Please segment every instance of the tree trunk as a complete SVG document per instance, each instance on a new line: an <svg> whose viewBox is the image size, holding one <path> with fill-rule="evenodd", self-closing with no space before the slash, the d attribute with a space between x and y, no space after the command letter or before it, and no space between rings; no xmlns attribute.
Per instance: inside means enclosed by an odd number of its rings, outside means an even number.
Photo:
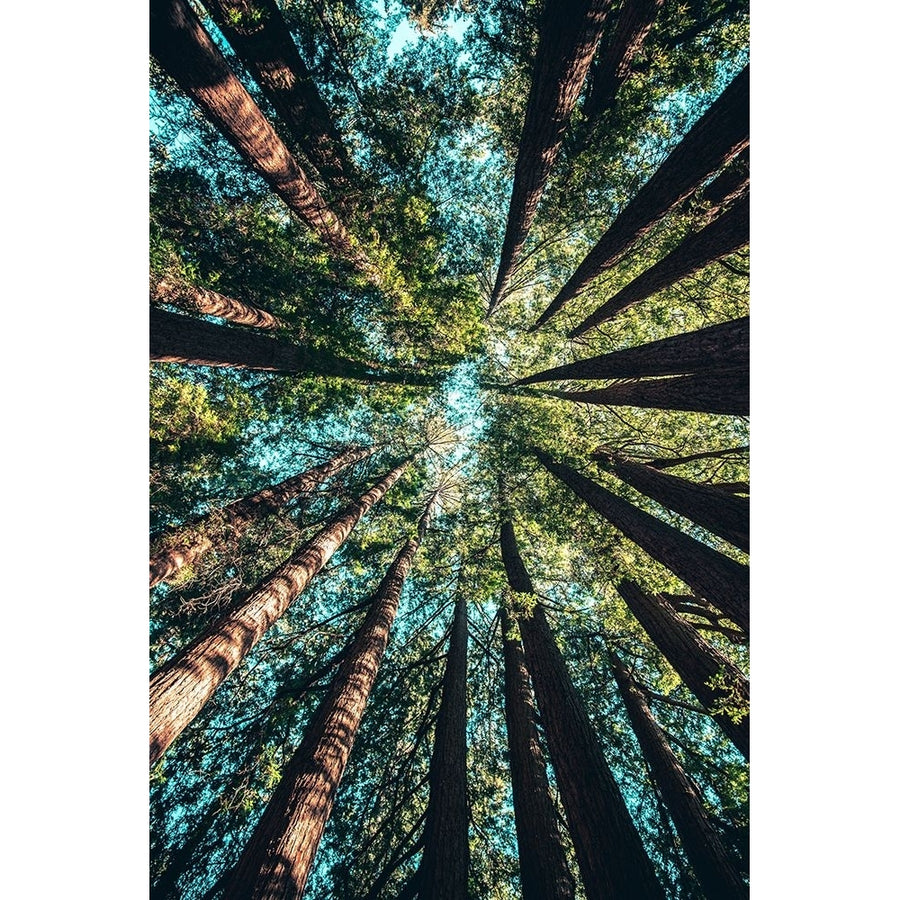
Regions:
<svg viewBox="0 0 900 900"><path fill-rule="evenodd" d="M430 500L419 523L417 537L408 539L376 590L368 612L339 667L329 691L310 720L302 742L287 767L235 869L224 895L224 900L282 900L301 898L377 674L399 603L402 588L427 526L437 494Z"/></svg>
<svg viewBox="0 0 900 900"><path fill-rule="evenodd" d="M489 314L498 305L507 289L513 268L533 222L545 184L558 154L570 118L597 46L611 0L546 0L532 80L518 152L507 224L496 281L489 305Z"/></svg>
<svg viewBox="0 0 900 900"><path fill-rule="evenodd" d="M696 193L695 197L687 202L685 212L690 212L699 204L707 208L701 219L704 223L709 223L726 208L748 191L750 176L750 151L749 145L739 154L704 188Z"/></svg>
<svg viewBox="0 0 900 900"><path fill-rule="evenodd" d="M586 896L590 900L662 900L664 894L607 762L581 700L568 674L565 663L551 632L541 605L537 602L531 615L519 615L518 621L524 645L526 664L531 677ZM534 594L530 579L519 554L512 523L508 520L501 523L501 551L509 582L514 591Z"/></svg>
<svg viewBox="0 0 900 900"><path fill-rule="evenodd" d="M189 522L166 530L160 537L165 543L150 559L150 587L170 578L186 565L195 563L213 544L205 532L207 525L222 526L231 541L236 540L250 523L271 514L290 500L313 489L346 467L370 455L375 448L349 447L324 463L193 519Z"/></svg>
<svg viewBox="0 0 900 900"><path fill-rule="evenodd" d="M725 539L745 552L749 552L749 500L721 491L717 486L701 484L664 473L647 466L625 460L613 454L592 454L604 468L613 472L621 479L645 495Z"/></svg>
<svg viewBox="0 0 900 900"><path fill-rule="evenodd" d="M179 85L236 149L242 157L286 204L310 227L334 255L346 260L377 284L379 279L371 264L355 243L343 224L330 209L240 82L185 0L150 0L150 50L161 66Z"/></svg>
<svg viewBox="0 0 900 900"><path fill-rule="evenodd" d="M749 369L743 365L660 379L649 379L613 385L605 388L582 391L548 391L549 394L573 401L599 405L624 406L735 415L749 415Z"/></svg>
<svg viewBox="0 0 900 900"><path fill-rule="evenodd" d="M352 379L370 383L391 383L434 386L437 378L414 372L385 372L375 371L363 364L299 345L287 340L214 323L150 307L150 360L161 362L176 362L181 364L246 368L250 370L309 375L327 375Z"/></svg>
<svg viewBox="0 0 900 900"><path fill-rule="evenodd" d="M618 591L636 618L685 684L707 710L711 710L730 699L749 709L749 682L741 672L723 655L704 640L693 626L681 619L668 601L659 596L650 597L633 581L625 580L618 585ZM749 712L736 723L725 713L710 714L746 759L749 759ZM723 673L733 695L721 688L710 687L708 682Z"/></svg>
<svg viewBox="0 0 900 900"><path fill-rule="evenodd" d="M595 60L590 90L584 104L584 110L589 134L595 130L600 116L613 105L618 90L630 75L634 58L640 53L647 35L664 0L626 0L619 11L613 36L606 51Z"/></svg>
<svg viewBox="0 0 900 900"><path fill-rule="evenodd" d="M448 655L429 771L429 798L424 831L424 850L417 874L418 900L466 900L469 862L468 829L468 809L466 789L467 653L468 632L466 602L462 595L456 601Z"/></svg>
<svg viewBox="0 0 900 900"><path fill-rule="evenodd" d="M327 182L344 191L348 190L349 158L327 107L299 53L283 15L274 0L209 0L205 5L230 44L285 124L299 147Z"/></svg>
<svg viewBox="0 0 900 900"><path fill-rule="evenodd" d="M503 642L505 680L504 684L505 712L508 739L510 768L523 900L574 900L575 890L572 876L569 870L558 824L557 810L551 794L544 760L535 723L535 713L530 683L521 642L509 636L512 624L505 605L500 611Z"/></svg>
<svg viewBox="0 0 900 900"><path fill-rule="evenodd" d="M401 476L409 464L408 460L395 468L370 490L335 514L323 528L257 586L241 604L215 622L174 657L156 671L150 681L150 764L154 764L178 735L190 724L221 683L237 666L339 548L363 515L369 511Z"/></svg>
<svg viewBox="0 0 900 900"><path fill-rule="evenodd" d="M749 452L749 445L743 445L738 447L734 447L713 451L704 451L684 456L665 458L658 458L647 461L647 465L657 469L662 469L675 467L690 462L702 459L713 459L726 457Z"/></svg>
<svg viewBox="0 0 900 900"><path fill-rule="evenodd" d="M704 370L749 365L750 316L731 321L563 365L519 379L515 384L520 385L559 380L583 380L607 378L633 378L658 375L691 374Z"/></svg>
<svg viewBox="0 0 900 900"><path fill-rule="evenodd" d="M687 857L699 881L707 900L735 900L749 896L748 887L740 876L704 805L699 789L684 770L653 716L643 696L618 658L610 649L609 654L614 676L622 696L628 716L656 784L681 840Z"/></svg>
<svg viewBox="0 0 900 900"><path fill-rule="evenodd" d="M206 289L194 286L173 278L164 278L157 281L152 287L150 295L151 303L173 305L191 312L223 318L234 324L271 330L285 327L284 323L272 314L253 306Z"/></svg>
<svg viewBox="0 0 900 900"><path fill-rule="evenodd" d="M745 631L749 632L749 568L731 559L641 510L565 465L556 462L541 450L535 449L535 453L545 468L569 487L585 502L655 559L671 570L674 574L727 615Z"/></svg>
<svg viewBox="0 0 900 900"><path fill-rule="evenodd" d="M578 337L627 308L674 284L711 263L736 251L749 242L750 218L750 195L746 196L700 231L690 235L677 247L662 259L643 272L567 333L569 338Z"/></svg>
<svg viewBox="0 0 900 900"><path fill-rule="evenodd" d="M728 86L669 155L656 172L619 214L613 223L530 330L534 331L556 314L566 303L583 292L590 282L613 265L670 210L689 196L705 178L728 162L749 144L749 64Z"/></svg>

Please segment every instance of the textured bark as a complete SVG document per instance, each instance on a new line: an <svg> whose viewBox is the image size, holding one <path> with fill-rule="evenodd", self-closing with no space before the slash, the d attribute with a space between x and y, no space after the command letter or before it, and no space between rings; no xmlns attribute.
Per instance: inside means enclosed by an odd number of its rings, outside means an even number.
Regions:
<svg viewBox="0 0 900 900"><path fill-rule="evenodd" d="M535 449L535 453L545 468L569 487L586 503L610 522L626 536L728 616L745 631L749 631L749 567L735 561L641 510L565 465L556 462L541 450Z"/></svg>
<svg viewBox="0 0 900 900"><path fill-rule="evenodd" d="M310 227L334 255L345 259L375 282L379 280L370 263L291 154L233 72L185 0L150 0L150 51L163 68L179 85L277 195Z"/></svg>
<svg viewBox="0 0 900 900"><path fill-rule="evenodd" d="M700 790L684 770L653 716L643 696L618 658L610 651L611 666L630 721L664 803L674 823L691 866L699 881L707 900L735 900L749 896L748 887L739 874L703 803Z"/></svg>
<svg viewBox="0 0 900 900"><path fill-rule="evenodd" d="M171 528L159 535L166 544L150 557L150 587L170 578L186 565L195 563L213 545L203 528L211 524L219 526L230 541L236 540L250 523L270 514L293 498L310 491L349 465L370 455L375 448L349 447L325 462L246 497L241 498L223 507L192 519L189 523Z"/></svg>
<svg viewBox="0 0 900 900"><path fill-rule="evenodd" d="M749 708L749 683L745 676L722 654L710 645L699 635L694 627L678 616L671 604L661 596L649 596L634 582L625 580L618 585L618 591L636 618L685 684L707 710L712 710L729 695L708 685L709 680L723 672L738 700ZM749 758L749 714L736 723L724 714L717 714L712 716L745 758Z"/></svg>
<svg viewBox="0 0 900 900"><path fill-rule="evenodd" d="M287 900L302 896L320 842L364 712L379 669L399 603L402 587L425 531L435 500L433 496L419 524L418 535L406 542L373 595L368 614L349 647L327 694L313 715L300 746L287 767L229 881L223 900Z"/></svg>
<svg viewBox="0 0 900 900"><path fill-rule="evenodd" d="M518 616L527 666L533 685L586 896L590 900L661 900L665 896L603 753L580 697L571 681L563 658L551 632L542 607L538 602L531 615ZM519 554L512 523L508 520L501 523L501 551L509 582L514 591L532 593L531 581Z"/></svg>
<svg viewBox="0 0 900 900"><path fill-rule="evenodd" d="M711 263L736 251L749 242L750 220L750 195L745 195L741 200L701 230L692 234L662 259L643 272L598 308L567 334L572 339L583 334L627 308L676 283Z"/></svg>
<svg viewBox="0 0 900 900"><path fill-rule="evenodd" d="M749 365L750 322L748 316L731 321L563 365L519 379L515 384L520 385L557 380L582 380L606 378L633 378L658 375L690 374L709 369Z"/></svg>
<svg viewBox="0 0 900 900"><path fill-rule="evenodd" d="M749 552L749 500L722 491L716 486L697 483L661 472L651 467L629 461L612 454L592 454L602 466L642 493L730 542L745 552Z"/></svg>
<svg viewBox="0 0 900 900"><path fill-rule="evenodd" d="M617 91L630 75L634 59L640 53L647 35L662 5L664 0L625 0L618 13L614 32L608 47L594 62L591 85L584 107L588 130L593 133L600 115L613 106Z"/></svg>
<svg viewBox="0 0 900 900"><path fill-rule="evenodd" d="M424 829L424 850L416 878L419 900L466 900L469 860L468 831L468 808L466 790L466 719L467 644L468 636L466 601L461 595L456 601L440 704L435 729L434 744L429 771L429 798Z"/></svg>
<svg viewBox="0 0 900 900"><path fill-rule="evenodd" d="M692 212L698 203L706 208L700 220L705 223L710 222L727 207L747 193L749 189L750 171L750 150L749 146L739 154L704 188L696 193L695 197L687 202L685 212Z"/></svg>
<svg viewBox="0 0 900 900"><path fill-rule="evenodd" d="M241 604L212 624L186 647L154 673L150 681L150 764L155 763L178 736L193 720L223 681L237 666L339 548L358 522L384 495L408 467L410 461L405 461L390 472L370 490L335 514L321 530L259 584Z"/></svg>
<svg viewBox="0 0 900 900"><path fill-rule="evenodd" d="M547 391L552 395L574 401L592 404L676 410L735 415L749 415L749 368L741 366L713 370L663 379L649 379L613 385L605 388L582 391Z"/></svg>
<svg viewBox="0 0 900 900"><path fill-rule="evenodd" d="M167 304L179 307L195 313L223 318L235 324L271 330L285 327L284 323L272 314L253 306L210 290L191 285L173 278L164 278L157 281L151 288L150 297L151 303Z"/></svg>
<svg viewBox="0 0 900 900"><path fill-rule="evenodd" d="M619 214L613 223L530 330L536 330L560 310L566 303L583 292L588 285L605 270L611 267L670 210L689 196L705 178L728 162L749 144L749 64L728 86L669 155L656 172Z"/></svg>
<svg viewBox="0 0 900 900"><path fill-rule="evenodd" d="M327 182L344 191L348 188L349 158L327 107L313 80L310 72L302 59L278 5L272 0L207 0L205 5L230 44L285 124L299 147Z"/></svg>
<svg viewBox="0 0 900 900"><path fill-rule="evenodd" d="M373 383L378 382L434 386L436 378L413 372L391 372L375 371L363 364L299 345L285 339L209 322L150 307L150 357L152 361L211 366L225 366L283 373L330 375Z"/></svg>
<svg viewBox="0 0 900 900"><path fill-rule="evenodd" d="M573 878L569 870L559 828L556 806L551 795L547 773L535 722L535 712L530 683L521 642L509 637L512 622L504 606L500 611L503 637L505 714L508 739L510 769L523 900L573 900L575 893Z"/></svg>
<svg viewBox="0 0 900 900"><path fill-rule="evenodd" d="M597 46L611 0L546 0L532 80L518 152L507 224L496 280L489 306L489 313L498 305L507 289L513 268L533 222L545 184L558 154L570 118Z"/></svg>

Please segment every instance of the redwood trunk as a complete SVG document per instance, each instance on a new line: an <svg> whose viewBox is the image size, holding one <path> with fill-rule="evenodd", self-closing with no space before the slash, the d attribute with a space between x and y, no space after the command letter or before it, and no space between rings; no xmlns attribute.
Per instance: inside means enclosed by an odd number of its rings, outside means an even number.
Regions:
<svg viewBox="0 0 900 900"><path fill-rule="evenodd" d="M363 515L369 511L401 476L409 464L408 460L395 468L363 496L349 504L329 520L328 524L256 587L238 607L215 622L185 648L156 671L150 681L150 764L155 763L173 741L193 720L221 683L237 666L339 548Z"/></svg>
<svg viewBox="0 0 900 900"><path fill-rule="evenodd" d="M654 718L643 696L618 658L610 651L611 666L629 718L653 777L681 840L687 857L700 883L707 900L735 900L749 896L748 887L739 874L705 807L698 787L686 773Z"/></svg>
<svg viewBox="0 0 900 900"><path fill-rule="evenodd" d="M603 753L580 697L572 683L541 606L538 602L531 616L518 616L527 666L533 685L586 896L590 900L648 900L665 898L659 882ZM511 521L501 523L501 551L509 582L514 591L534 594L531 580L520 557Z"/></svg>
<svg viewBox="0 0 900 900"><path fill-rule="evenodd" d="M551 795L547 773L535 722L535 712L530 683L521 642L509 636L512 623L505 607L501 611L505 673L504 692L510 768L523 900L574 900L575 892L573 879L567 863L559 827L556 806Z"/></svg>
<svg viewBox="0 0 900 900"><path fill-rule="evenodd" d="M674 467L690 462L703 459L708 459L721 458L749 452L749 445L742 445L742 446L713 451L704 451L684 456L665 458L658 458L650 460L647 464L657 469L662 469Z"/></svg>
<svg viewBox="0 0 900 900"><path fill-rule="evenodd" d="M281 780L240 859L224 895L224 900L286 900L302 896L318 848L387 644L403 585L427 525L434 501L433 496L419 525L418 535L406 542L376 590L368 613L336 673L328 694L314 713L300 746L285 770Z"/></svg>
<svg viewBox="0 0 900 900"><path fill-rule="evenodd" d="M355 244L349 233L302 170L256 104L238 80L188 4L183 0L150 0L150 51L163 68L179 85L277 195L313 230L333 254L347 260L360 271L377 280L369 262Z"/></svg>
<svg viewBox="0 0 900 900"><path fill-rule="evenodd" d="M507 289L513 268L533 222L545 184L558 154L568 123L596 49L610 4L609 0L547 0L540 26L540 38L517 158L506 231L496 280L490 301L489 312L497 306Z"/></svg>
<svg viewBox="0 0 900 900"><path fill-rule="evenodd" d="M749 553L749 500L723 491L719 486L701 484L661 472L651 467L623 459L613 454L593 454L594 458L605 468L642 493L730 542L744 551Z"/></svg>
<svg viewBox="0 0 900 900"><path fill-rule="evenodd" d="M554 315L569 301L583 292L590 282L613 265L670 210L689 196L703 180L743 150L749 143L749 64L728 86L675 148L656 172L626 206L530 330L536 330Z"/></svg>
<svg viewBox="0 0 900 900"><path fill-rule="evenodd" d="M208 0L205 5L228 41L285 124L300 148L328 183L345 190L348 186L347 176L350 170L347 154L327 107L299 53L283 15L274 0Z"/></svg>
<svg viewBox="0 0 900 900"><path fill-rule="evenodd" d="M270 330L285 327L284 323L272 314L253 306L204 288L197 287L175 279L165 278L156 282L152 287L150 298L152 303L173 305L193 312L223 318L235 324Z"/></svg>
<svg viewBox="0 0 900 900"><path fill-rule="evenodd" d="M749 682L741 672L722 654L706 642L691 625L679 617L671 605L660 596L649 597L636 583L626 580L617 587L619 592L633 614L685 684L707 710L712 710L729 696L727 692L709 686L709 680L723 672L738 700L749 708ZM749 713L736 724L727 714L710 714L746 759L749 759Z"/></svg>
<svg viewBox="0 0 900 900"><path fill-rule="evenodd" d="M184 566L195 563L213 545L204 531L207 526L213 524L227 530L228 538L233 541L239 537L250 523L271 514L290 500L313 489L346 467L370 455L374 448L350 447L321 464L194 519L184 525L175 526L161 535L166 545L150 557L150 587L170 578Z"/></svg>
<svg viewBox="0 0 900 900"><path fill-rule="evenodd" d="M701 220L708 222L748 191L750 176L750 150L748 146L730 162L716 178L696 194L696 201L708 207Z"/></svg>
<svg viewBox="0 0 900 900"><path fill-rule="evenodd" d="M521 385L558 380L584 380L606 378L633 378L658 375L691 374L704 370L749 365L749 351L750 329L749 316L731 321L563 365L519 379L515 384Z"/></svg>
<svg viewBox="0 0 900 900"><path fill-rule="evenodd" d="M699 594L725 613L745 631L749 631L749 568L731 559L641 510L565 465L557 462L536 448L535 453L545 468L569 487L584 501L655 559L664 565Z"/></svg>
<svg viewBox="0 0 900 900"><path fill-rule="evenodd" d="M749 368L741 366L713 370L663 379L651 379L613 385L606 388L582 391L548 391L552 395L573 401L599 405L624 406L735 415L749 415Z"/></svg>
<svg viewBox="0 0 900 900"><path fill-rule="evenodd" d="M424 847L421 862L416 876L419 900L466 900L469 860L468 831L468 808L466 790L466 717L467 645L468 636L466 602L462 596L455 601L453 622L429 773L429 798L424 829Z"/></svg>
<svg viewBox="0 0 900 900"><path fill-rule="evenodd" d="M750 195L746 196L700 231L690 235L677 247L662 259L643 272L598 308L567 334L572 339L583 334L627 308L674 284L711 263L736 251L749 242L750 218Z"/></svg>

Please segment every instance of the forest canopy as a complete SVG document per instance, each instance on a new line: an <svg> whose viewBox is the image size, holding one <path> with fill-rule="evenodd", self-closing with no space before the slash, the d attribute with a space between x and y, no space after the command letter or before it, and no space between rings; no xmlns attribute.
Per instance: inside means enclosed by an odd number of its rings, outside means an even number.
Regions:
<svg viewBox="0 0 900 900"><path fill-rule="evenodd" d="M374 0L150 0L150 875L153 900L239 898L702 898L747 896L749 712L749 5L741 0L476 0L421 2Z"/></svg>

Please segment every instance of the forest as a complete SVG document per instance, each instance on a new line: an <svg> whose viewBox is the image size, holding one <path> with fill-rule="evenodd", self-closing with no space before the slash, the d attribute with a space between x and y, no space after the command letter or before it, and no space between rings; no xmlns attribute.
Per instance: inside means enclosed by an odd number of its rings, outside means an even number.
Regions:
<svg viewBox="0 0 900 900"><path fill-rule="evenodd" d="M611 900L749 897L749 2L737 0L149 0L150 895L153 900Z"/></svg>

